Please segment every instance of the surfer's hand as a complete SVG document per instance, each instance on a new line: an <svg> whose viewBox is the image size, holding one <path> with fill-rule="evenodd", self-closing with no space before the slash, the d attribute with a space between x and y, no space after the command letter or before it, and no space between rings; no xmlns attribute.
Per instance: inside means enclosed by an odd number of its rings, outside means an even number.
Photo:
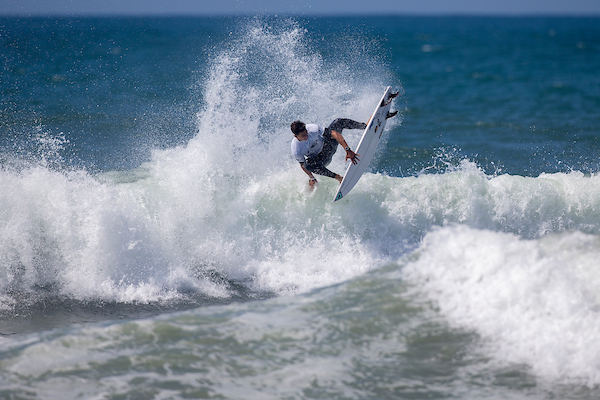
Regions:
<svg viewBox="0 0 600 400"><path fill-rule="evenodd" d="M312 177L314 178L310 178L309 182L309 186L310 190L313 190L317 183L317 182L316 178Z"/></svg>
<svg viewBox="0 0 600 400"><path fill-rule="evenodd" d="M345 160L347 161L349 159L351 160L353 164L357 164L359 161L359 157L361 156L357 154L351 150L347 150L346 152L346 156Z"/></svg>

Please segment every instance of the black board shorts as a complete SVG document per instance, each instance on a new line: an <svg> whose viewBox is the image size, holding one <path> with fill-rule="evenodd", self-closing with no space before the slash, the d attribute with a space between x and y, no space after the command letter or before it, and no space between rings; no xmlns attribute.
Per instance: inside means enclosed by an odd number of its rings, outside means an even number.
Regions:
<svg viewBox="0 0 600 400"><path fill-rule="evenodd" d="M337 150L338 143L336 139L331 137L331 132L334 131L341 133L345 129L364 129L367 125L350 119L342 118L338 118L333 121L325 130L323 134L324 142L323 148L320 153L312 157L308 157L304 165L305 169L313 173L330 177L335 179L336 174L326 168L331 163L333 156Z"/></svg>

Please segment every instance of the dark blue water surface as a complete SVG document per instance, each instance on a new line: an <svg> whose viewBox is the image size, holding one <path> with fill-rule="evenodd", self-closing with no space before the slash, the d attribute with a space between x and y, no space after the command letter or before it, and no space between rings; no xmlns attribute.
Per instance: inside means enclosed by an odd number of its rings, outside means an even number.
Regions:
<svg viewBox="0 0 600 400"><path fill-rule="evenodd" d="M360 17L299 19L299 25L306 29L311 51L321 54L325 63L360 63L359 56L375 58L389 68L388 72L404 89L404 124L388 142L387 157L375 168L391 173L413 174L431 164L432 155L440 151L476 159L486 170L528 175L567 170L597 171L599 104L600 29L597 18ZM1 20L2 61L2 107L1 136L4 149L16 140L19 148L26 148L30 132L41 128L53 134L63 133L68 141L68 160L92 169L132 168L145 159L152 148L183 143L194 134L193 115L201 105L201 91L191 89L206 73L211 58L245 20L225 18L188 18L27 19L5 18Z"/></svg>

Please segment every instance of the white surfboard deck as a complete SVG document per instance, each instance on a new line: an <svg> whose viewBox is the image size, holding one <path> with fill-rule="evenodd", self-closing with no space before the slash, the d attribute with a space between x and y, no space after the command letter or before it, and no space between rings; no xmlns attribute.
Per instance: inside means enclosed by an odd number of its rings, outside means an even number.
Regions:
<svg viewBox="0 0 600 400"><path fill-rule="evenodd" d="M390 109L392 99L388 98L391 94L391 87L387 87L383 95L371 117L364 131L358 146L355 151L359 158L359 162L356 164L350 163L333 201L338 201L348 194L358 181L367 168L374 156L378 145L380 141L385 127L387 114Z"/></svg>

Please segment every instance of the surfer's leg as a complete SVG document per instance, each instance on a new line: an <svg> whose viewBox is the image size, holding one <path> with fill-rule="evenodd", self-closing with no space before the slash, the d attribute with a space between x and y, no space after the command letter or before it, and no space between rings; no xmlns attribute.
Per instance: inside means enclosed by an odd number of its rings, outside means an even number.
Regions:
<svg viewBox="0 0 600 400"><path fill-rule="evenodd" d="M362 129L366 128L367 124L344 118L337 118L325 130L323 135L324 141L324 145L322 150L317 157L321 164L325 166L330 165L333 155L337 152L338 143L336 139L331 136L331 132L334 131L341 133L345 129Z"/></svg>
<svg viewBox="0 0 600 400"><path fill-rule="evenodd" d="M328 129L341 133L343 129L365 129L368 124L355 121L350 119L344 118L337 118L329 125Z"/></svg>
<svg viewBox="0 0 600 400"><path fill-rule="evenodd" d="M338 177L336 176L338 175L334 173L326 168L323 164L318 162L312 161L312 163L310 159L304 164L306 170L310 171L310 172L329 177L334 178Z"/></svg>

